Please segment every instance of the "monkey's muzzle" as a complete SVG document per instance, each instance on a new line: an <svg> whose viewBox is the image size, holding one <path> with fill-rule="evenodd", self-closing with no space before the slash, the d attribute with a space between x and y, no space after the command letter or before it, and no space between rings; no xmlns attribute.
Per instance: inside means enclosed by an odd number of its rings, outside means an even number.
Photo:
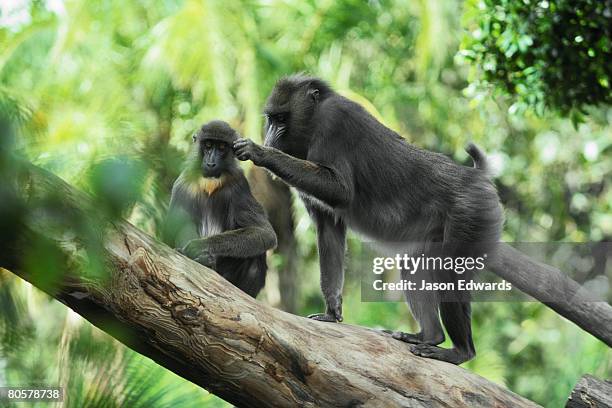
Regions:
<svg viewBox="0 0 612 408"><path fill-rule="evenodd" d="M266 134L264 140L264 146L270 147L275 145L278 140L284 133L286 129L286 125L281 125L269 124L267 128Z"/></svg>

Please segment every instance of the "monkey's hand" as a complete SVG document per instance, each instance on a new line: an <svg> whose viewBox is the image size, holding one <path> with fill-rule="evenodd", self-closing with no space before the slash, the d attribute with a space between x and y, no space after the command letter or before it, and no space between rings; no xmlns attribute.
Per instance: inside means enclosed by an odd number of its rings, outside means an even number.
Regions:
<svg viewBox="0 0 612 408"><path fill-rule="evenodd" d="M256 165L260 163L263 156L265 152L265 148L248 139L241 138L237 140L233 143L233 149L235 154L238 159L242 161L251 160Z"/></svg>
<svg viewBox="0 0 612 408"><path fill-rule="evenodd" d="M179 252L203 265L213 269L216 265L216 257L210 251L206 242L200 239L193 239L187 243L184 247L179 249Z"/></svg>
<svg viewBox="0 0 612 408"><path fill-rule="evenodd" d="M205 266L214 270L216 270L216 260L217 262L216 256L213 255L209 253L204 253L195 258L197 262Z"/></svg>
<svg viewBox="0 0 612 408"><path fill-rule="evenodd" d="M326 311L327 312L323 313L312 314L307 317L315 320L329 322L343 322L342 309L342 296L340 295L338 296L331 297L326 300Z"/></svg>

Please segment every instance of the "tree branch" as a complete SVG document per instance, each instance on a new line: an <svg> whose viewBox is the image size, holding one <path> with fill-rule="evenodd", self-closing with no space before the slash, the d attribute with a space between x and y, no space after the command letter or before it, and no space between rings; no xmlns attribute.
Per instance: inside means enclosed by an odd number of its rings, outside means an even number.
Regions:
<svg viewBox="0 0 612 408"><path fill-rule="evenodd" d="M563 316L608 345L612 348L612 308L608 303L601 301L594 301L578 283L554 267L535 261L508 245L501 244L496 262L491 266L492 271L512 284L525 293L542 302L559 314Z"/></svg>
<svg viewBox="0 0 612 408"><path fill-rule="evenodd" d="M566 408L608 408L612 407L612 381L602 380L587 374L580 379L572 391L570 396L566 404Z"/></svg>
<svg viewBox="0 0 612 408"><path fill-rule="evenodd" d="M0 248L0 264L58 299L127 345L187 379L239 406L399 406L422 407L455 406L488 407L534 407L533 403L460 367L411 355L407 345L379 332L355 326L319 322L288 314L257 302L233 287L216 273L186 258L123 221L99 223L92 200L50 174L33 166L26 166L16 180L19 193L28 208L33 208L6 247ZM61 250L56 260L65 271L64 276L49 286L49 276L29 271L23 260L35 239L44 239ZM103 251L104 274L92 273L85 254L87 240L81 228L64 221L67 213L72 218L95 222ZM50 211L38 203L49 202L49 197L61 197Z"/></svg>

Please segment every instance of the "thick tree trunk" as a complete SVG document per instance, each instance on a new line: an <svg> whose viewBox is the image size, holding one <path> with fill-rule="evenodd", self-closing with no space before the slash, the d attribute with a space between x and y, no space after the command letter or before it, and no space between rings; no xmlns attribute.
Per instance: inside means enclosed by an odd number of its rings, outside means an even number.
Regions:
<svg viewBox="0 0 612 408"><path fill-rule="evenodd" d="M566 408L612 408L612 381L604 381L587 374L580 379L573 390L566 404Z"/></svg>
<svg viewBox="0 0 612 408"><path fill-rule="evenodd" d="M182 376L239 406L287 407L302 406L401 406L416 407L459 406L482 407L531 407L535 404L460 367L411 355L407 345L379 332L349 325L323 323L288 314L257 302L236 289L214 272L184 257L124 221L99 223L96 233L103 248L104 274L92 273L84 249L85 241L81 227L65 222L66 216L88 222L97 217L91 200L54 176L29 165L17 179L20 194L30 211L6 247L0 248L0 265L38 286L129 346ZM30 272L24 259L32 243L41 239L60 250L55 256L55 262L65 270L65 274L56 285L50 284L48 275Z"/></svg>

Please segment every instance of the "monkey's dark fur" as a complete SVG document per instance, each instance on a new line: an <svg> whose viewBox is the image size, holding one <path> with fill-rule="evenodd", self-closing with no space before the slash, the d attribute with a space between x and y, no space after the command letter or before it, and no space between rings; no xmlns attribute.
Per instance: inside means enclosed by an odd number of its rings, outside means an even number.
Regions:
<svg viewBox="0 0 612 408"><path fill-rule="evenodd" d="M475 163L475 168L458 165L445 156L412 146L396 133L379 122L359 105L339 95L320 79L299 75L279 80L264 106L267 118L265 148L245 138L233 143L236 154L240 160L252 160L255 164L266 168L297 189L317 227L322 290L326 304L326 312L311 317L326 321L342 321L343 262L347 226L382 244L418 255L473 256L492 255L499 239L503 218L496 190L486 173L486 159L474 144L467 148ZM444 293L414 291L406 294L410 308L422 330L416 334L393 332L393 338L416 344L410 348L414 354L459 364L473 357L475 353L471 332L470 296L458 292ZM440 271L430 274L419 270L414 276L402 271L403 279L456 282L458 278L469 279L469 275ZM451 350L437 347L444 339L440 317L454 345Z"/></svg>
<svg viewBox="0 0 612 408"><path fill-rule="evenodd" d="M173 186L166 235L167 240L184 254L201 263L214 269L225 278L249 295L255 297L264 285L267 270L266 251L276 246L276 236L260 205L252 195L247 181L235 158L230 144L238 138L236 133L227 123L220 121L212 121L201 128L193 137L193 145L185 168Z"/></svg>

